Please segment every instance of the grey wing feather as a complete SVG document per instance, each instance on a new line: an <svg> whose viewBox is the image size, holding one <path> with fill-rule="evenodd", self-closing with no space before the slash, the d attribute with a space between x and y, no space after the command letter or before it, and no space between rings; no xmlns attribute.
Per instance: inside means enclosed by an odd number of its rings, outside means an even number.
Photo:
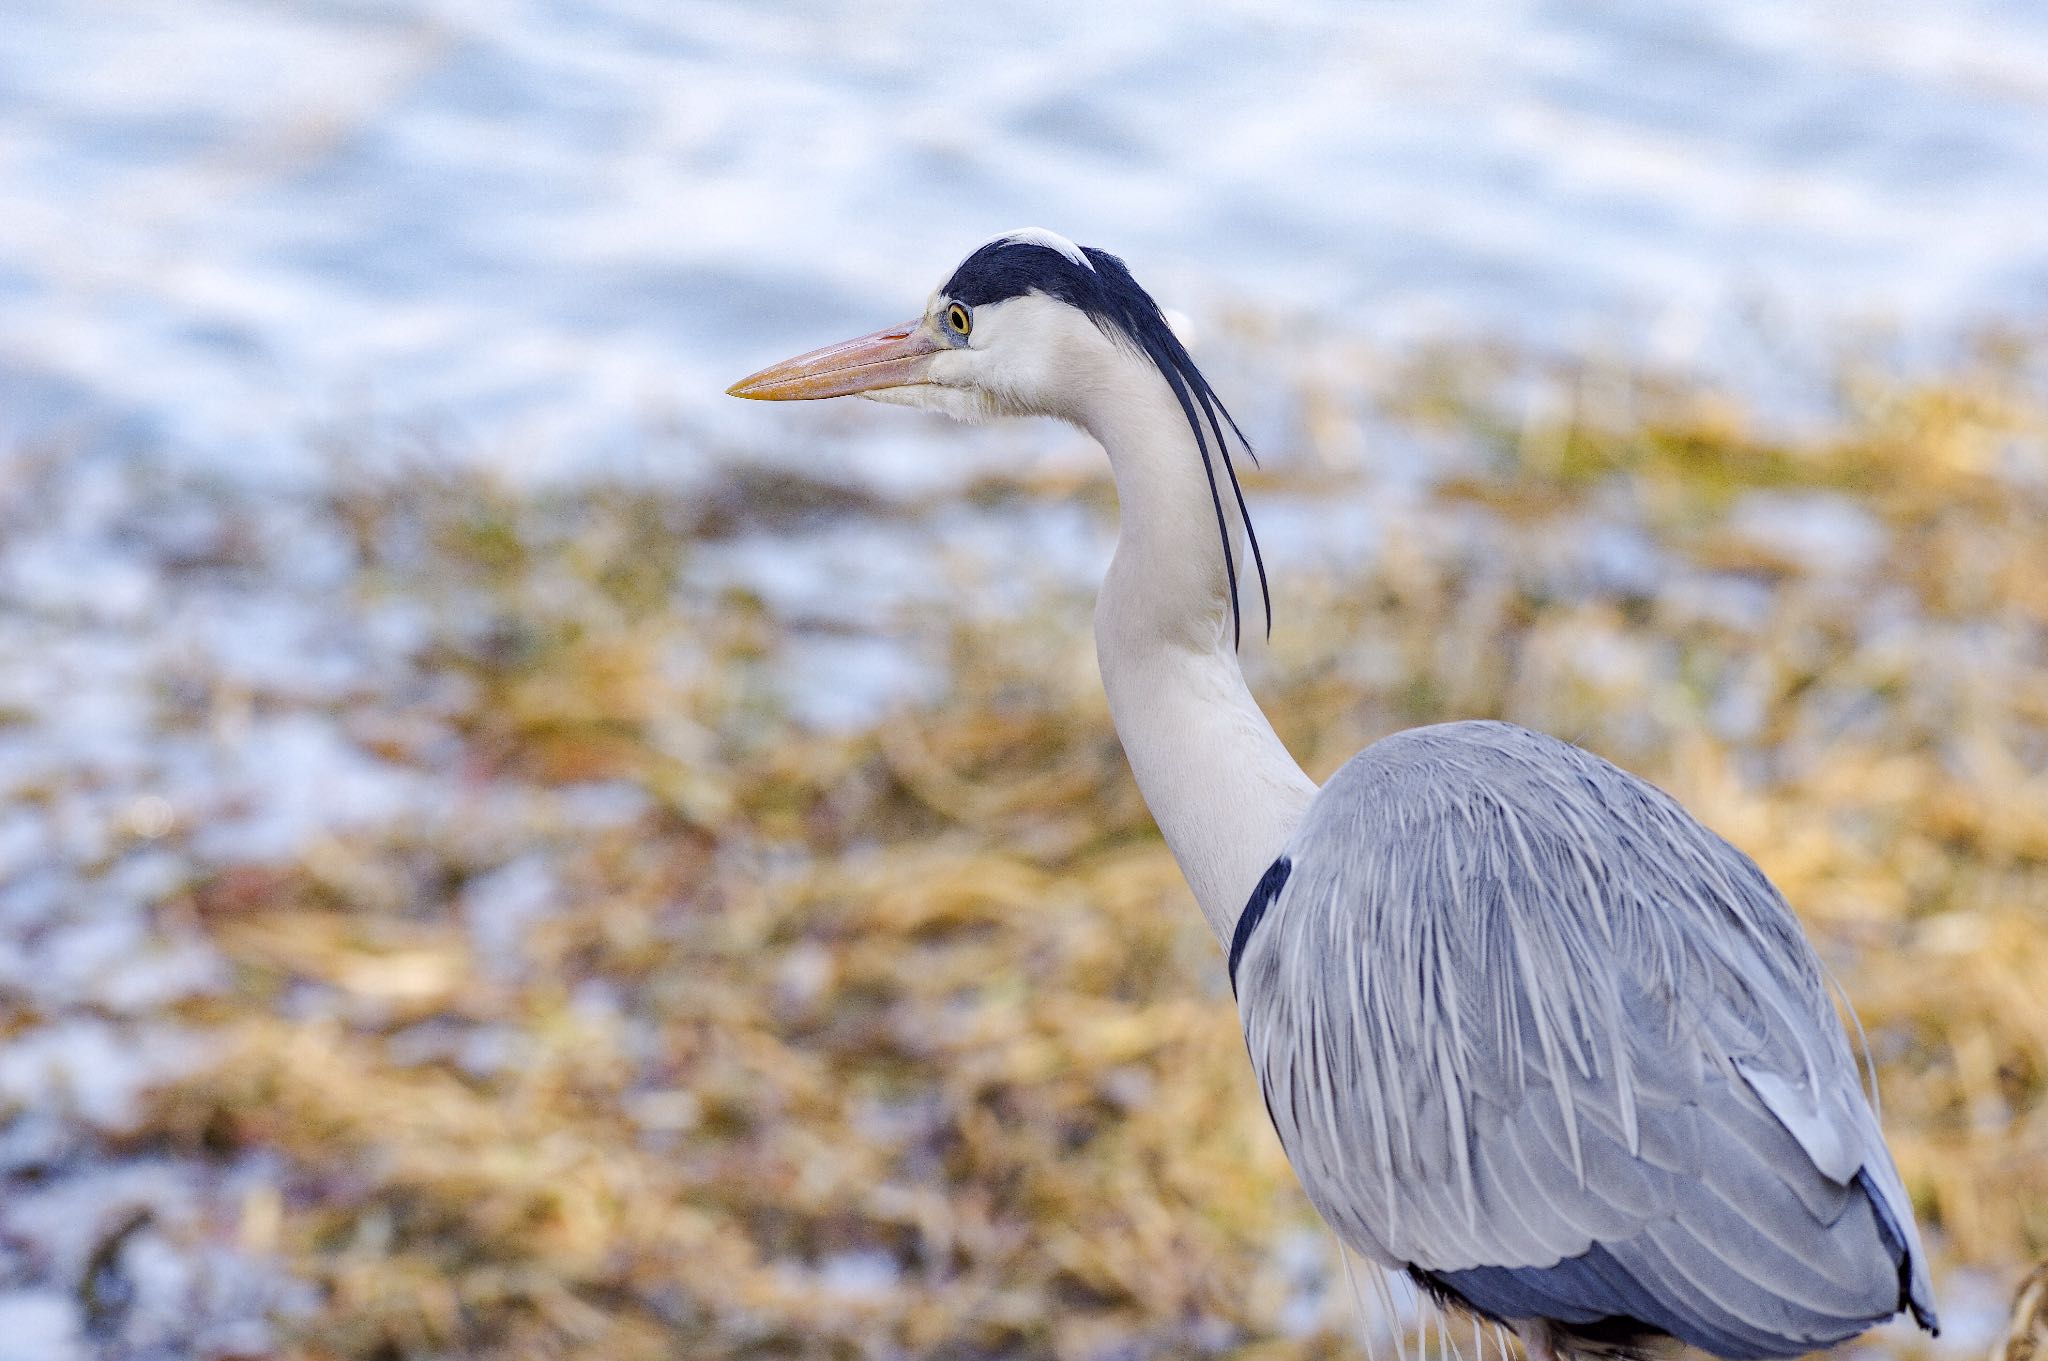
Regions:
<svg viewBox="0 0 2048 1361"><path fill-rule="evenodd" d="M1341 770L1313 802L1262 913L1232 946L1247 1042L1278 1132L1311 1199L1346 1241L1386 1265L1409 1269L1500 1318L1524 1317L1537 1300L1564 1322L1630 1317L1727 1356L1784 1356L1841 1340L1907 1306L1932 1327L1931 1295L1910 1208L1867 1102L1820 967L1790 910L1754 864L1653 787L1573 746L1502 723L1468 723L1413 730L1377 743Z"/></svg>

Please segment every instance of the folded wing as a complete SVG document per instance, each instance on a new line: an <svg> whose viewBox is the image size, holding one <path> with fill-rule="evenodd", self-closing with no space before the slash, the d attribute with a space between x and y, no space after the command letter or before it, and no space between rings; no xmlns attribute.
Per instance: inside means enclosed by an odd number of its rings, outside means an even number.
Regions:
<svg viewBox="0 0 2048 1361"><path fill-rule="evenodd" d="M1868 1105L1820 968L1788 907L1752 863L1655 788L1572 746L1506 724L1472 723L1413 730L1369 747L1326 786L1288 849L1286 874L1233 953L1247 1043L1278 1132L1312 1201L1348 1243L1498 1319L1545 1317L1572 1326L1643 1325L1728 1357L1790 1356L1847 1338L1907 1307L1932 1327L1931 1297L1909 1206Z"/></svg>

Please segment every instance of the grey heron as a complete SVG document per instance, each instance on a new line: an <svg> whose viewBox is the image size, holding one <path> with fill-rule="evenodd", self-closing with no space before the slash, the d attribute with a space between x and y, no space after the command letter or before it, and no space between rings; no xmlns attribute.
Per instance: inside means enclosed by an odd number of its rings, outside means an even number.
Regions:
<svg viewBox="0 0 2048 1361"><path fill-rule="evenodd" d="M1727 1358L1789 1357L1843 1341L1904 1310L1934 1332L1932 1292L1911 1205L1885 1144L1816 956L1784 899L1752 861L1655 787L1576 746L1502 722L1455 722L1397 733L1368 746L1319 788L1292 759L1248 689L1238 662L1240 568L1248 548L1271 623L1265 571L1230 452L1250 447L1152 300L1117 257L1032 228L995 238L967 255L913 321L772 365L732 386L732 395L773 401L857 395L966 418L1045 414L1077 425L1107 450L1121 507L1118 540L1094 612L1097 653L1113 721L1142 794L1226 958L1251 1060L1280 1140L1311 1202L1346 1245L1454 1307L1513 1328L1533 1357L1638 1354L1679 1341Z"/></svg>

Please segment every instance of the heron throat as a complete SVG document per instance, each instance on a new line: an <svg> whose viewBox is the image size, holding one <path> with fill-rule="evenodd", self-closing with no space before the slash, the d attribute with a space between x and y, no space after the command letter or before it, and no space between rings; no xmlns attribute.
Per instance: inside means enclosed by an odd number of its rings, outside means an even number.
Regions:
<svg viewBox="0 0 2048 1361"><path fill-rule="evenodd" d="M1201 453L1175 395L1158 376L1135 372L1132 381L1104 387L1078 422L1103 445L1110 458L1121 510L1118 544L1098 598L1095 621L1098 661L1114 725L1142 795L1218 941L1227 944L1252 890L1285 847L1317 789L1287 751L1246 685L1235 646L1231 561L1215 528L1215 503ZM1248 532L1235 500L1225 502L1226 533L1234 555Z"/></svg>

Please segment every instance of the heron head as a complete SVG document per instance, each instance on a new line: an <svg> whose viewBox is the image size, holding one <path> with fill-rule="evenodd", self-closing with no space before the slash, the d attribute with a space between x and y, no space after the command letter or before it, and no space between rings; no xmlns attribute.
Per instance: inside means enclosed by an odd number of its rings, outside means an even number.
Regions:
<svg viewBox="0 0 2048 1361"><path fill-rule="evenodd" d="M729 387L730 395L759 400L801 400L856 395L973 420L1002 415L1049 415L1101 432L1089 420L1090 409L1166 394L1163 417L1177 428L1184 419L1205 475L1221 546L1234 629L1237 621L1237 574L1225 504L1226 490L1245 526L1270 628L1271 611L1262 556L1246 510L1225 431L1249 454L1249 444L1154 302L1117 257L1033 227L1004 234L972 251L930 297L919 319L804 354L762 370Z"/></svg>
<svg viewBox="0 0 2048 1361"><path fill-rule="evenodd" d="M930 297L919 319L791 358L752 375L727 389L734 396L764 400L796 400L855 395L972 420L1008 415L1080 416L1078 405L1120 381L1145 381L1148 369L1162 366L1187 377L1213 400L1157 306L1117 257L1036 228L1005 233L972 251Z"/></svg>

